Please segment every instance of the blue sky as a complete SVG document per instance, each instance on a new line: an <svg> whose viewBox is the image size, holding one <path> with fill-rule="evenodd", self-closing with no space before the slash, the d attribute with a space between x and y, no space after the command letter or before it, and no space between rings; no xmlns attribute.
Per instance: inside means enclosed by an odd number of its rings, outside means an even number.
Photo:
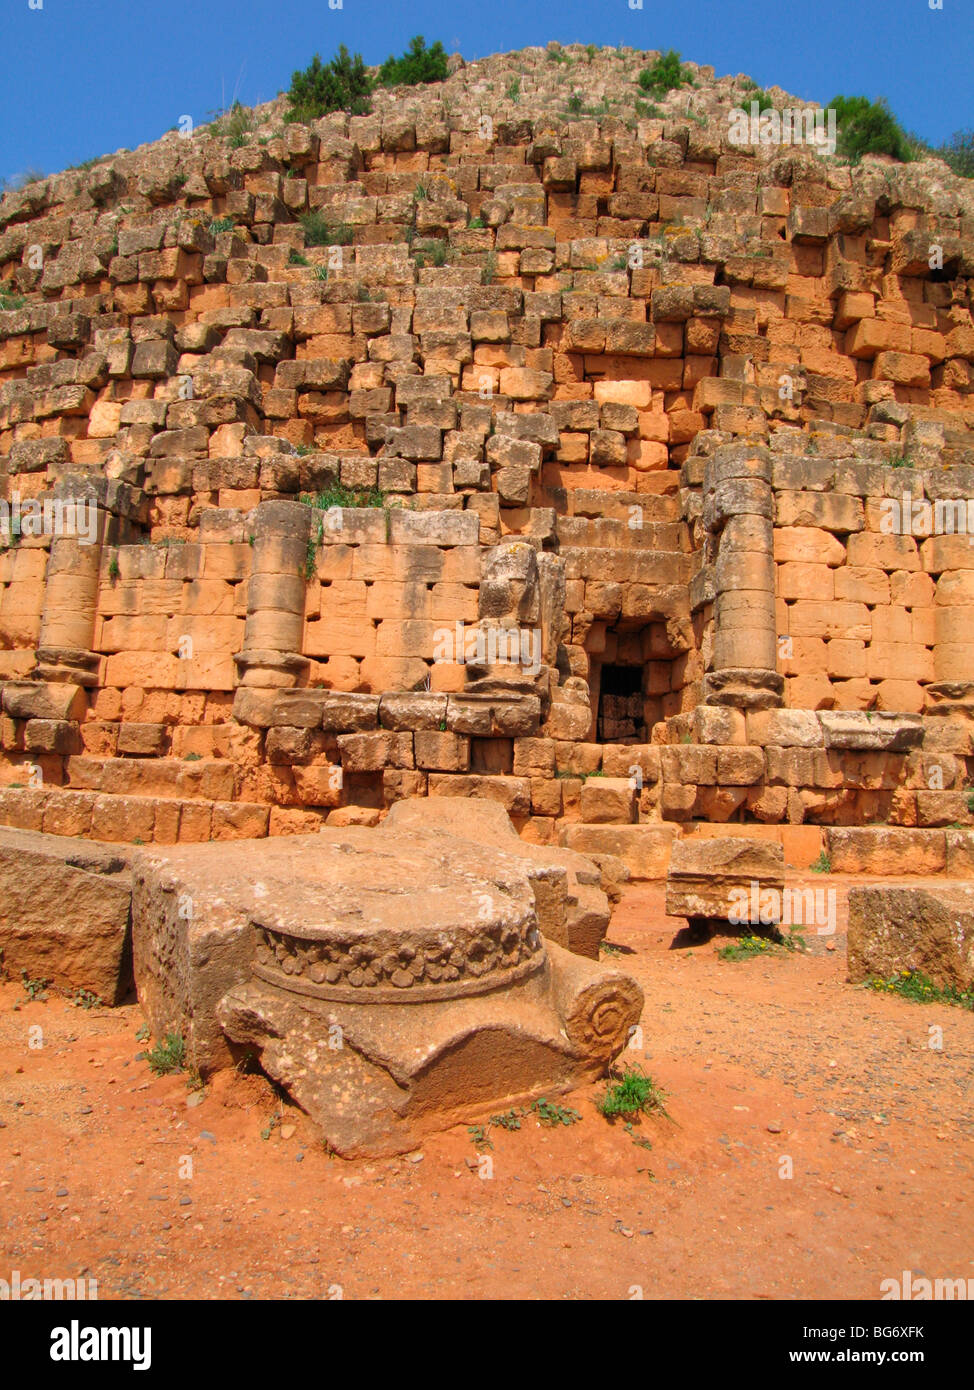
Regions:
<svg viewBox="0 0 974 1390"><path fill-rule="evenodd" d="M517 0L446 4L441 0L346 0L334 11L326 0L55 0L1 0L0 41L5 58L3 79L4 115L0 128L0 177L13 177L29 168L52 172L86 159L156 139L188 113L198 124L236 96L246 105L273 97L318 50L327 59L342 41L372 64L403 50L416 32L469 59L555 40L651 49L675 47L686 59L714 66L718 74L746 72L764 87L777 84L799 97L825 102L838 93L886 97L905 126L935 144L974 122L974 3L970 0L942 0L942 10L930 9L931 0L696 0L642 0L642 10L630 10L630 0L570 0L543 5Z"/></svg>

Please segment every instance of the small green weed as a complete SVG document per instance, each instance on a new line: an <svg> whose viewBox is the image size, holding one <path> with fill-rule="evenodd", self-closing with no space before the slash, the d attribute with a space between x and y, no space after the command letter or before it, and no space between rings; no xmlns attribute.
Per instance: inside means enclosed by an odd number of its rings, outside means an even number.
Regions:
<svg viewBox="0 0 974 1390"><path fill-rule="evenodd" d="M159 1076L185 1071L186 1047L183 1037L178 1033L170 1031L145 1054L150 1070Z"/></svg>
<svg viewBox="0 0 974 1390"><path fill-rule="evenodd" d="M48 998L47 990L52 983L51 979L32 979L24 968L21 972L22 985L29 1002L46 1002Z"/></svg>
<svg viewBox="0 0 974 1390"><path fill-rule="evenodd" d="M509 1131L516 1131L521 1129L521 1122L524 1112L519 1108L512 1108L507 1111L491 1117L489 1125L499 1127Z"/></svg>
<svg viewBox="0 0 974 1390"><path fill-rule="evenodd" d="M601 1114L611 1120L621 1117L632 1119L643 1114L660 1114L669 1118L665 1105L666 1094L649 1075L636 1066L627 1066L610 1074L611 1079L605 1093L597 1102Z"/></svg>
<svg viewBox="0 0 974 1390"><path fill-rule="evenodd" d="M898 994L902 997L918 1003L945 1003L974 1011L974 989L959 991L951 986L940 988L919 970L903 970L886 979L872 977L865 982L867 987L878 992Z"/></svg>
<svg viewBox="0 0 974 1390"><path fill-rule="evenodd" d="M76 992L72 1000L75 1007L79 1007L88 1010L103 1006L103 1001L98 995L93 992L80 987Z"/></svg>
<svg viewBox="0 0 974 1390"><path fill-rule="evenodd" d="M545 1127L569 1126L581 1120L581 1115L574 1109L550 1102L544 1098L540 1098L531 1105L530 1109L537 1117L540 1124Z"/></svg>

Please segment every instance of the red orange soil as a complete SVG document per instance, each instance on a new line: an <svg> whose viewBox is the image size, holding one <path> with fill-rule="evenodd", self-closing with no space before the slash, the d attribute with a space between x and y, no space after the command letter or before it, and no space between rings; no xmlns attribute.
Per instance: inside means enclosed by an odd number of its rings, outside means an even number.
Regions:
<svg viewBox="0 0 974 1390"><path fill-rule="evenodd" d="M974 1277L969 1196L974 1160L974 1016L955 1008L919 1005L847 985L842 917L833 952L810 931L811 953L724 963L710 944L671 950L679 922L664 917L661 887L627 888L609 935L645 991L644 1054L630 1053L665 1088L671 1119L646 1119L634 1133L653 1142L649 1151L595 1111L600 1085L559 1100L581 1111L581 1123L545 1130L530 1118L517 1133L491 1128L493 1177L483 1179L465 1127L430 1139L419 1154L389 1161L347 1162L326 1155L308 1120L290 1106L268 1140L260 1136L282 1104L262 1076L220 1075L196 1105L183 1077L154 1078L138 1054L139 1007L85 1011L60 998L26 1004L19 983L0 985L0 1278L94 1276L100 1298L323 1298L504 1298L626 1299L640 1290L645 1298L877 1298L881 1280L906 1270L929 1277ZM931 1023L943 1026L943 1050L929 1047ZM29 1029L43 1029L43 1047L29 1047Z"/></svg>

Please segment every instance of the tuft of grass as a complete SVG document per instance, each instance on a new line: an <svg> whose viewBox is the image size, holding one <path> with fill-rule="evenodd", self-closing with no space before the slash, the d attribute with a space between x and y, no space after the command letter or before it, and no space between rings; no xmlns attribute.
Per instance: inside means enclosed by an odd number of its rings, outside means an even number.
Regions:
<svg viewBox="0 0 974 1390"><path fill-rule="evenodd" d="M950 140L932 150L933 154L945 161L957 176L967 178L974 178L974 129L968 129L954 133Z"/></svg>
<svg viewBox="0 0 974 1390"><path fill-rule="evenodd" d="M497 275L498 261L496 253L490 250L486 255L481 273L481 284L488 285L492 284Z"/></svg>
<svg viewBox="0 0 974 1390"><path fill-rule="evenodd" d="M878 992L891 993L918 1003L943 1003L974 1011L974 989L959 991L951 986L941 988L919 970L903 970L884 980L879 977L872 977L866 981L866 987Z"/></svg>
<svg viewBox="0 0 974 1390"><path fill-rule="evenodd" d="M337 480L316 494L301 494L298 500L321 514L335 507L344 508L384 508L386 504L386 495L377 487L356 492ZM320 516L312 526L307 545L304 568L305 580L311 580L315 575L318 549L324 538L324 519ZM386 530L388 538L390 516L387 512Z"/></svg>
<svg viewBox="0 0 974 1390"><path fill-rule="evenodd" d="M417 266L422 269L428 263L436 267L441 267L446 264L448 257L448 247L447 242L441 239L434 239L423 243L423 249L416 252L414 258Z"/></svg>
<svg viewBox="0 0 974 1390"><path fill-rule="evenodd" d="M520 100L521 90L521 81L520 77L516 77L509 83L505 94L508 100L516 103Z"/></svg>
<svg viewBox="0 0 974 1390"><path fill-rule="evenodd" d="M256 126L256 118L252 109L245 107L237 99L229 108L217 114L211 125L211 133L217 138L226 139L231 148L240 148L247 143Z"/></svg>
<svg viewBox="0 0 974 1390"><path fill-rule="evenodd" d="M905 468L911 469L915 466L908 456L901 454L893 455L889 460L889 467L894 469Z"/></svg>
<svg viewBox="0 0 974 1390"><path fill-rule="evenodd" d="M16 292L12 293L0 290L0 310L6 311L21 309L26 303L26 298L22 295Z"/></svg>
<svg viewBox="0 0 974 1390"><path fill-rule="evenodd" d="M644 91L657 98L664 96L670 91L693 83L689 71L680 63L680 53L671 49L664 54L650 67L641 72L638 79L639 85Z"/></svg>
<svg viewBox="0 0 974 1390"><path fill-rule="evenodd" d="M302 494L298 500L321 511L325 511L335 507L346 508L383 508L386 503L386 495L377 487L356 491L339 481L335 481L314 495Z"/></svg>
<svg viewBox="0 0 974 1390"><path fill-rule="evenodd" d="M347 245L352 243L354 233L346 223L335 223L320 211L312 211L302 215L300 221L304 230L306 246L313 247L335 245Z"/></svg>
<svg viewBox="0 0 974 1390"><path fill-rule="evenodd" d="M215 236L221 233L229 231L233 229L235 225L235 220L233 216L227 216L222 218L216 219L210 222L208 229L209 233Z"/></svg>
<svg viewBox="0 0 974 1390"><path fill-rule="evenodd" d="M144 1055L152 1072L158 1076L183 1072L186 1068L186 1047L183 1036L171 1030Z"/></svg>
<svg viewBox="0 0 974 1390"><path fill-rule="evenodd" d="M831 859L827 851L823 849L817 859L810 867L812 872L819 873L830 873L832 869Z"/></svg>
<svg viewBox="0 0 974 1390"><path fill-rule="evenodd" d="M749 110L754 102L758 101L759 112L773 109L774 105L772 98L765 90L752 84L741 104L744 109Z"/></svg>
<svg viewBox="0 0 974 1390"><path fill-rule="evenodd" d="M966 803L967 809L970 814L974 814L974 789L971 789L968 794Z"/></svg>
<svg viewBox="0 0 974 1390"><path fill-rule="evenodd" d="M292 247L287 260L287 266L306 267L310 264L306 257Z"/></svg>
<svg viewBox="0 0 974 1390"><path fill-rule="evenodd" d="M660 1114L669 1118L665 1105L666 1093L639 1067L627 1066L610 1073L610 1083L602 1097L596 1102L602 1116L612 1120L624 1116L630 1120L643 1114Z"/></svg>

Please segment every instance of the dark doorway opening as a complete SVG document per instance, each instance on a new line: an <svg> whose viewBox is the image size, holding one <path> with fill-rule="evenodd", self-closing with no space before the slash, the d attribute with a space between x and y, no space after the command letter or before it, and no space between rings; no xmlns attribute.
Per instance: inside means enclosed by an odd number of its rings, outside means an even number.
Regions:
<svg viewBox="0 0 974 1390"><path fill-rule="evenodd" d="M642 690L643 667L604 664L601 668L597 730L597 737L600 742L646 741L645 711L645 697Z"/></svg>

